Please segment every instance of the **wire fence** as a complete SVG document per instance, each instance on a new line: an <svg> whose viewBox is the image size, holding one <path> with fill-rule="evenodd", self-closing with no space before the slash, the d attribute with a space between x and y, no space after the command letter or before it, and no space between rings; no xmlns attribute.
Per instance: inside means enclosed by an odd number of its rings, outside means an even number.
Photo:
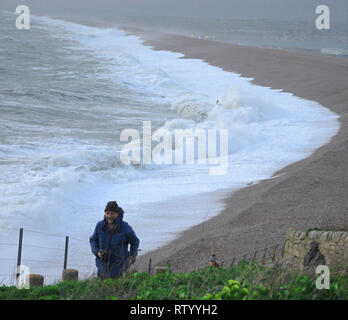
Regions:
<svg viewBox="0 0 348 320"><path fill-rule="evenodd" d="M89 245L88 239L85 240L60 234L56 234L21 228L17 229L0 227L0 231L10 231L13 237L13 232L18 232L19 234L17 243L13 240L9 241L0 242L0 250L3 251L5 247L13 256L17 251L17 257L7 257L1 254L0 261L0 281L14 283L18 275L18 267L23 265L30 266L30 271L39 272L46 278L51 278L57 281L61 275L60 273L69 266L71 268L75 268L84 269L86 274L88 272L92 275L94 271L93 257L91 251L86 249L86 243ZM68 252L78 252L78 261L69 257ZM4 268L1 264L5 264L13 270L7 273L3 272ZM50 246L48 238L55 239L54 245ZM29 234L36 235L36 242L40 240L40 243L35 243L35 237L25 237ZM90 258L88 263L83 263L82 257ZM31 257L27 257L29 251ZM41 257L51 257L47 259ZM57 257L61 257L60 261Z"/></svg>
<svg viewBox="0 0 348 320"><path fill-rule="evenodd" d="M6 282L13 284L19 276L18 269L21 265L30 267L30 272L38 273L46 278L51 278L56 281L60 280L62 275L62 271L68 269L79 269L79 273L83 273L88 277L95 276L95 258L89 247L89 238L84 240L73 236L73 237L60 234L56 234L21 228L17 229L0 227L0 230L11 231L12 235L14 231L18 233L18 241L0 242L0 249L6 247L7 249L11 248L12 254L17 252L17 257L9 258L1 254L0 259L0 284ZM37 241L41 241L46 240L44 245L33 243L33 237L29 240L24 236L31 233L38 236ZM1 261L11 265L12 272L4 273L1 267ZM47 236L56 239L54 247L47 245ZM41 258L44 256L50 256L47 251L53 252L54 259L50 260ZM31 249L29 257L24 256L26 249ZM61 242L61 246L57 245L57 241ZM32 250L39 250L34 254ZM83 258L88 261L85 264ZM60 256L60 260L56 259Z"/></svg>
<svg viewBox="0 0 348 320"><path fill-rule="evenodd" d="M11 252L16 252L17 247L17 257L7 257L1 253L0 260L0 284L2 279L9 279L13 283L18 276L18 266L23 265L30 265L30 271L43 270L39 272L46 278L57 280L61 277L61 272L65 269L72 268L83 270L92 277L95 273L94 257L90 250L85 249L87 243L89 248L89 240L58 234L54 234L35 230L19 228L21 229L0 227L0 230L19 232L18 242L11 240L0 242L0 251L4 248L12 248ZM284 257L285 241L279 242L279 241L270 245L233 255L229 260L231 265L237 264L241 261L258 261L264 264L276 262L279 259ZM339 217L339 220L328 219L322 216L315 218L293 218L289 219L279 218L287 229L293 227L291 221L301 224L304 228L318 227L325 229L334 227L339 230L343 228L347 230L347 225L348 221L346 213ZM53 247L49 245L49 241L42 244L32 243L27 240L23 241L23 236L24 232L39 236L41 243L43 237L48 237L58 239ZM55 260L43 259L40 257L49 255L42 253L47 250L53 252L56 259L58 253L62 255L59 261ZM32 256L28 258L22 255L28 248L32 250L38 250L39 257ZM1 263L11 264L16 271L5 273L1 267ZM153 269L151 257L149 260L148 273L151 274ZM87 258L88 262L84 263L81 257ZM74 254L70 256L72 250L76 250ZM273 222L278 219L272 219ZM71 258L75 256L75 259Z"/></svg>
<svg viewBox="0 0 348 320"><path fill-rule="evenodd" d="M264 264L269 263L275 263L279 258L283 258L284 255L285 241L281 242L268 246L249 251L238 255L233 256L232 259L231 265L233 265L237 264L241 261L248 261L253 262L258 261Z"/></svg>

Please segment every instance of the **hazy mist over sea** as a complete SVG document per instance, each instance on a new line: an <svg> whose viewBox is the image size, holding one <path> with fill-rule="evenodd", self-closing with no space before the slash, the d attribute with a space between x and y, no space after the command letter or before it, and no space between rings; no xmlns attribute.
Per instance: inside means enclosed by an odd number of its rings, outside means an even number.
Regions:
<svg viewBox="0 0 348 320"><path fill-rule="evenodd" d="M318 0L174 0L61 0L23 0L19 1L15 0L2 0L0 6L1 9L13 10L18 4L25 4L29 6L38 13L74 15L95 17L96 16L102 17L133 16L141 16L145 15L158 16L171 16L192 17L213 18L236 19L240 20L257 19L263 19L283 21L308 21L315 17L315 7L324 4L330 7L332 16L332 23L338 23L347 22L347 16L348 2L343 0L328 0L324 1Z"/></svg>
<svg viewBox="0 0 348 320"><path fill-rule="evenodd" d="M319 0L262 0L189 0L185 1L141 0L103 0L97 1L87 0L55 1L31 0L18 1L18 4L27 4L30 8L32 13L76 19L82 19L133 26L165 32L174 33L195 37L246 45L288 49L289 50L303 50L313 53L325 53L328 49L334 49L333 54L347 55L348 49L348 1L334 0L323 1ZM318 16L315 12L316 6L326 4L330 10L330 30L316 30L315 21ZM10 0L3 0L0 7L4 9L14 11L16 6L16 1Z"/></svg>

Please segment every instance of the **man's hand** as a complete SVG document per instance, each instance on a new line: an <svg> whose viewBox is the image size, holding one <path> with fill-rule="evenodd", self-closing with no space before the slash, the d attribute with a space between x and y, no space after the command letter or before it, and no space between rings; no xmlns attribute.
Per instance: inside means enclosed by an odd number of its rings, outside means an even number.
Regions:
<svg viewBox="0 0 348 320"><path fill-rule="evenodd" d="M105 250L101 249L100 249L97 254L98 258L101 258Z"/></svg>

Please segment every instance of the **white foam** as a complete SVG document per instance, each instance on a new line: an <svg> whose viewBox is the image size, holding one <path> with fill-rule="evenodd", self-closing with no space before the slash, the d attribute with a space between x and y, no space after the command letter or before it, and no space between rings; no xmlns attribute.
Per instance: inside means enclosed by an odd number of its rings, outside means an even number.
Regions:
<svg viewBox="0 0 348 320"><path fill-rule="evenodd" d="M157 134L163 129L191 128L216 129L224 128L229 130L229 153L228 172L222 176L210 176L208 167L196 165L124 166L119 160L119 150L101 145L86 145L85 141L66 141L57 139L53 149L44 144L34 150L26 149L21 146L0 146L0 152L13 154L14 158L18 157L31 158L30 163L18 165L18 174L22 174L21 179L12 172L3 174L8 184L0 184L0 191L3 196L1 206L8 209L1 212L0 223L6 227L23 226L45 228L52 231L62 231L86 239L92 233L95 222L101 218L106 201L116 199L126 211L126 218L142 238L141 247L150 250L172 238L172 234L180 231L208 217L215 215L221 207L216 196L208 214L200 199L195 206L198 213L191 220L188 212L185 217L186 221L182 224L180 214L175 221L163 218L158 226L158 210L151 215L151 208L155 208L156 203L163 203L161 217L166 217L165 202L178 198L196 197L203 193L229 188L233 190L269 177L275 172L289 164L307 157L317 148L328 142L339 130L338 116L316 102L305 100L284 92L251 84L249 80L196 59L182 59L182 54L165 51L155 51L143 45L143 41L136 36L125 36L125 32L115 29L99 29L47 18L37 18L59 36L68 37L80 43L82 48L98 57L110 71L110 79L127 86L138 92L144 93L143 105L150 110L156 102L168 103L168 112L176 111L178 118L165 121ZM142 220L142 209L147 206L146 225ZM30 188L22 188L21 183L29 184ZM84 248L86 252L89 245L87 239ZM160 231L156 233L155 224Z"/></svg>
<svg viewBox="0 0 348 320"><path fill-rule="evenodd" d="M296 97L291 94L268 88L252 85L249 80L196 59L182 59L182 54L165 51L155 51L143 45L142 40L134 36L126 36L123 31L112 29L103 30L61 22L76 33L76 39L102 57L118 61L115 71L118 77L134 88L162 96L178 114L178 119L167 122L163 127L173 129L184 126L194 128L229 128L230 154L229 173L223 178L207 176L207 169L193 167L178 168L168 167L156 172L141 182L131 182L127 185L123 185L121 190L114 194L125 203L134 202L134 193L139 203L162 201L180 195L195 194L206 191L212 191L250 180L265 178L286 165L309 156L315 149L328 142L331 137L336 134L339 126L337 120L338 116L319 104ZM163 189L163 176L166 176L167 183ZM186 184L188 175L191 183L190 187Z"/></svg>

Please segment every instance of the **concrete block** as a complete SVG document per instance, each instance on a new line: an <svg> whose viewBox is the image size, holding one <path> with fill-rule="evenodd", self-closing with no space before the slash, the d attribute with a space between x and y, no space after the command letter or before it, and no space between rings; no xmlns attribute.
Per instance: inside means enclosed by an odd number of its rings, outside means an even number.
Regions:
<svg viewBox="0 0 348 320"><path fill-rule="evenodd" d="M64 269L62 273L62 280L65 281L77 281L78 279L78 270L72 269Z"/></svg>
<svg viewBox="0 0 348 320"><path fill-rule="evenodd" d="M160 274L165 274L167 272L167 268L165 267L155 267L155 274L162 273Z"/></svg>
<svg viewBox="0 0 348 320"><path fill-rule="evenodd" d="M44 283L44 277L43 275L35 274L31 274L27 277L29 277L29 287L43 287Z"/></svg>

